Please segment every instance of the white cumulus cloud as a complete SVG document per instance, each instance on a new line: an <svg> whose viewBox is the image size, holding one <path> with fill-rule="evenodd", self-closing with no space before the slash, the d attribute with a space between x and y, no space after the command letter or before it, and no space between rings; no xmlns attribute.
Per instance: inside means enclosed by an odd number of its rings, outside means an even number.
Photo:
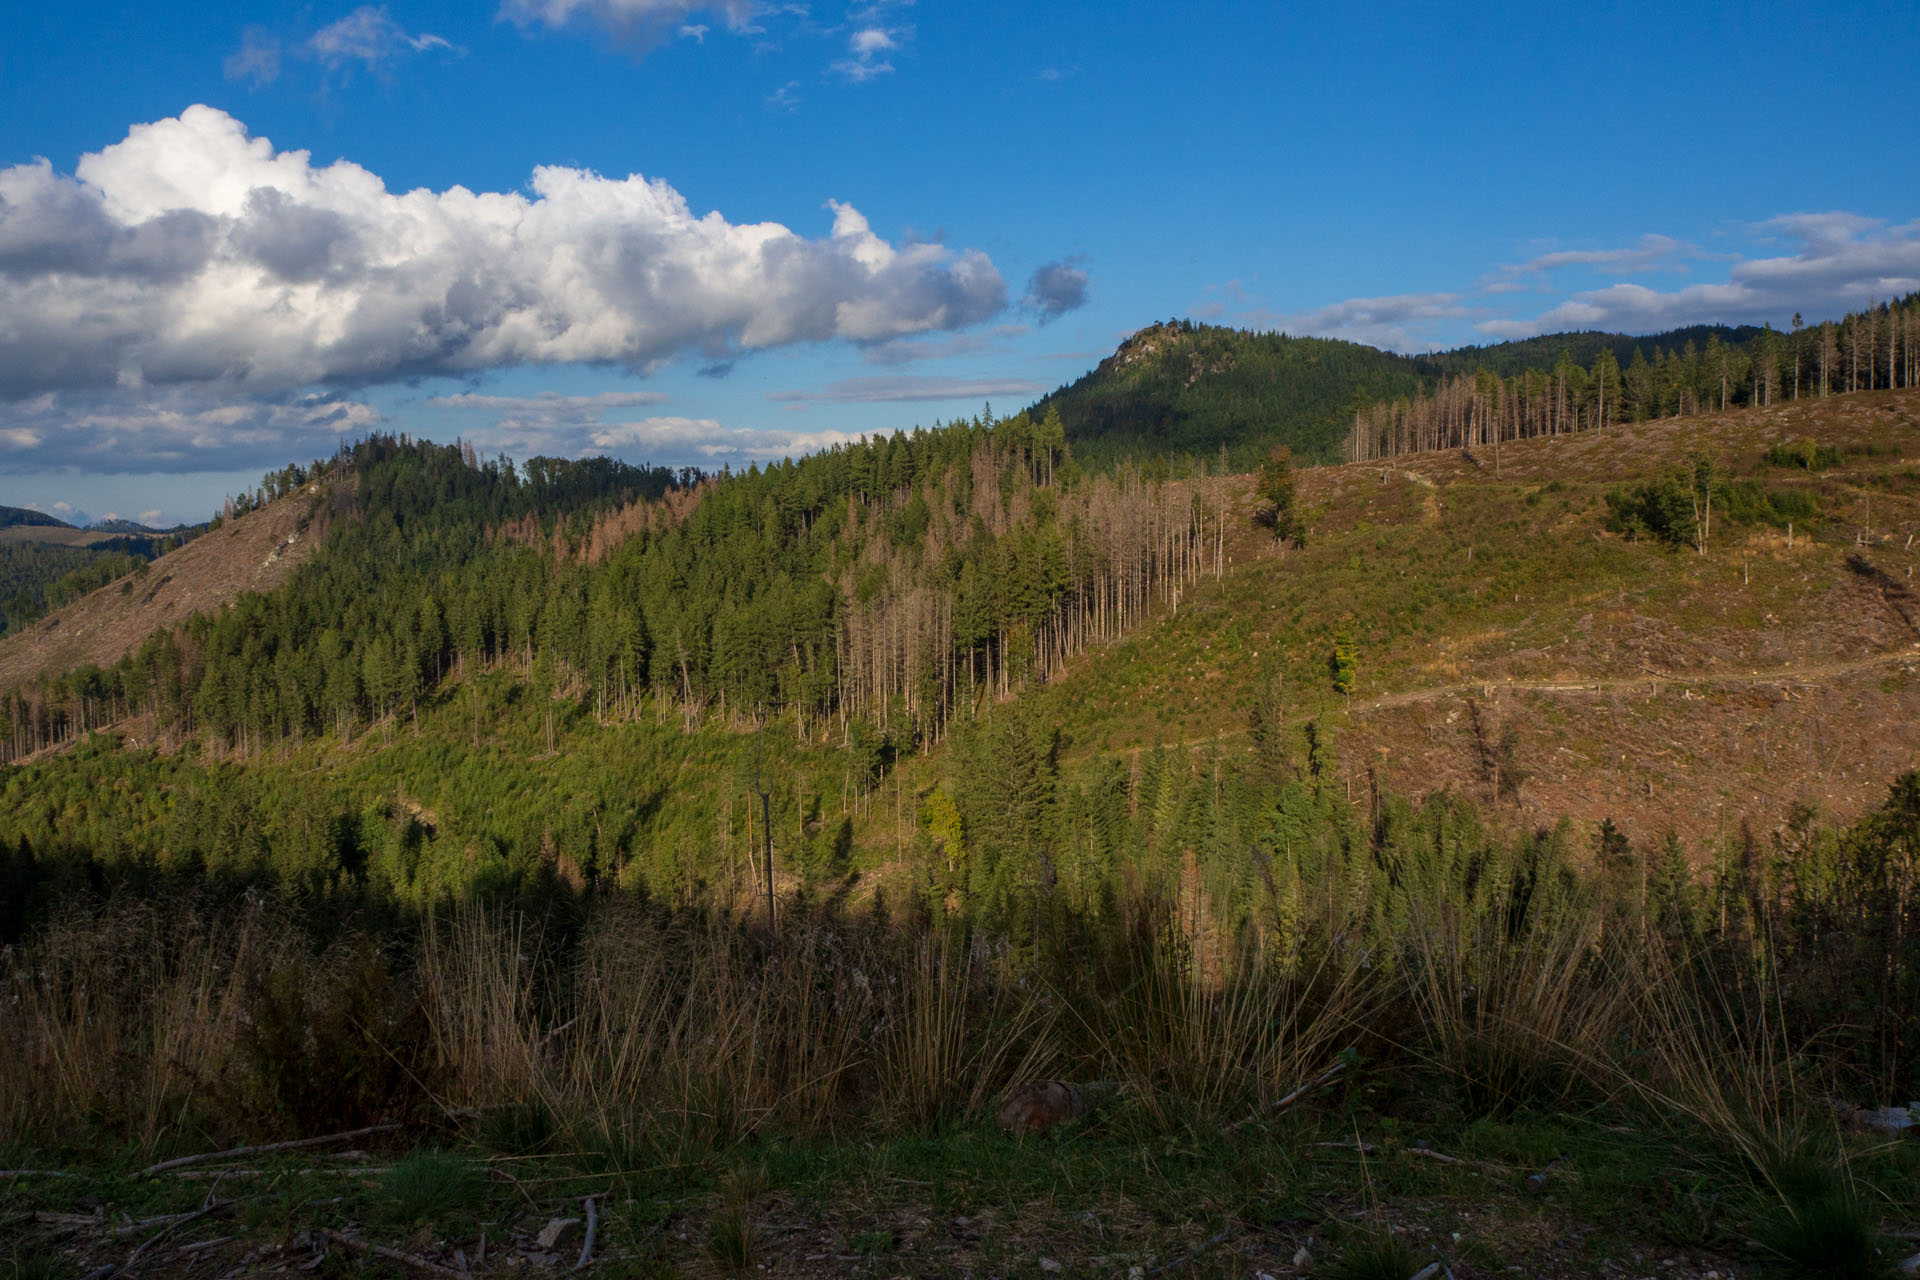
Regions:
<svg viewBox="0 0 1920 1280"><path fill-rule="evenodd" d="M317 166L307 151L279 151L224 112L196 105L179 116L132 128L125 140L83 157L70 176L41 160L0 170L0 403L60 392L64 406L78 395L154 404L178 388L231 401L282 398L316 385L349 388L430 375L462 375L514 365L594 362L646 369L690 351L715 360L737 352L841 338L864 344L971 326L1005 308L1006 285L984 253L882 240L853 206L832 202L832 231L811 239L776 223L732 223L716 212L697 215L665 181L551 166L535 169L527 192L390 191L377 175L345 159ZM9 429L37 431L38 421L12 422Z"/></svg>

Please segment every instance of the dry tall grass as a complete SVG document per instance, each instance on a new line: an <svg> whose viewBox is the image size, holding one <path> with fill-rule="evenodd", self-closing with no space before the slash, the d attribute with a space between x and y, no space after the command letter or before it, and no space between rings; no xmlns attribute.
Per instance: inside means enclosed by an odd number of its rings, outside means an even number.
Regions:
<svg viewBox="0 0 1920 1280"><path fill-rule="evenodd" d="M1644 973L1641 934L1608 928L1607 914L1598 904L1569 903L1564 909L1532 916L1515 931L1502 917L1475 917L1444 907L1416 918L1406 959L1406 983L1415 1025L1426 1039L1422 1050L1457 1079L1470 1099L1484 1110L1500 1112L1526 1103L1557 1102L1581 1087L1604 1092L1614 1085L1613 1048L1630 1024Z"/></svg>
<svg viewBox="0 0 1920 1280"><path fill-rule="evenodd" d="M659 1159L725 1147L759 1130L818 1136L910 1130L987 1113L1007 1088L1031 1079L1112 1080L1147 1121L1246 1114L1318 1075L1343 1048L1360 1043L1453 1073L1470 1104L1487 1110L1615 1094L1623 1087L1749 1146L1756 1168L1769 1163L1755 1116L1790 1125L1797 1082L1782 1075L1780 1030L1748 996L1738 1003L1669 962L1656 939L1577 906L1510 929L1437 906L1393 947L1355 945L1338 927L1280 957L1250 942L1199 965L1184 935L1148 903L1113 930L1090 930L1055 949L1023 949L976 930L820 916L792 918L776 946L724 914L677 913L603 901L579 929L552 935L513 911L463 907L379 948L365 938L318 949L289 919L256 908L222 924L148 905L52 923L0 963L0 1119L21 1139L60 1142L95 1133L148 1146L361 1122L371 1113L418 1118L535 1109L553 1137L599 1150Z"/></svg>
<svg viewBox="0 0 1920 1280"><path fill-rule="evenodd" d="M75 911L46 927L32 945L6 954L0 972L6 1011L0 1022L0 1103L9 1133L79 1136L99 1127L152 1147L172 1128L204 1121L201 1106L233 1075L245 1022L248 977L293 943L288 933L265 924L257 911L225 925L176 916L159 904L120 905L96 915Z"/></svg>

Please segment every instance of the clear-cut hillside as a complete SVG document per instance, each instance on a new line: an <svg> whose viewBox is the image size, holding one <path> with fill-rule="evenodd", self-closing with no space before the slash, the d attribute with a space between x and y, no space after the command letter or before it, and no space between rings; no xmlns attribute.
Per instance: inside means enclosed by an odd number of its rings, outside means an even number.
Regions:
<svg viewBox="0 0 1920 1280"><path fill-rule="evenodd" d="M0 640L0 691L89 664L107 666L135 650L153 631L180 623L196 613L218 612L247 591L267 592L282 584L314 547L314 512L320 489L311 485L234 519L153 561L144 574L128 575Z"/></svg>

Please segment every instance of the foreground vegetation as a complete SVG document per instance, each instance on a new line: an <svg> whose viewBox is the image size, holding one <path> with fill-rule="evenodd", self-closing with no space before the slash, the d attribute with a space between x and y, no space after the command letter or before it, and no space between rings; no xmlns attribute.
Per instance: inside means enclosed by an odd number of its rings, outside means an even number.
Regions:
<svg viewBox="0 0 1920 1280"><path fill-rule="evenodd" d="M1207 908L1191 855L1129 861L1087 894L1062 876L1008 899L917 895L850 911L834 893L783 900L773 935L759 917L562 884L415 914L374 895L277 893L201 881L63 898L6 956L0 1085L12 1147L9 1198L25 1209L59 1209L84 1192L168 1227L161 1214L219 1207L218 1232L292 1260L328 1247L328 1229L452 1266L490 1233L495 1259L538 1254L537 1229L596 1196L601 1266L662 1275L683 1264L804 1274L909 1266L936 1274L1160 1265L1187 1251L1206 1275L1325 1268L1402 1242L1415 1262L1576 1275L1637 1253L1801 1274L1870 1275L1887 1266L1919 1209L1920 1145L1851 1134L1832 1101L1902 1102L1920 1080L1920 936L1909 899L1920 842L1920 775L1818 857L1757 861L1702 889L1676 868L1643 865L1604 828L1590 859L1571 829L1503 846L1461 802L1356 810L1307 775L1249 785L1285 855L1255 857L1253 886L1234 915ZM1020 1143L990 1129L993 1106L1011 1084L1043 1078L1114 1081L1114 1098L1081 1124ZM143 1178L137 1170L164 1157L376 1126L371 1167L313 1152L219 1161ZM133 1246L57 1216L14 1221L28 1253L106 1260ZM1151 825L1121 794L1115 825Z"/></svg>

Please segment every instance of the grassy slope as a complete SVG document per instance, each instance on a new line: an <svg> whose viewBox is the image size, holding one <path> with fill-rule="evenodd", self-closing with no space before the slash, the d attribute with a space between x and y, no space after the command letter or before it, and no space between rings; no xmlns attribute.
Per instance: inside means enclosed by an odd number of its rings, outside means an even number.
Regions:
<svg viewBox="0 0 1920 1280"><path fill-rule="evenodd" d="M1803 802L1843 819L1883 797L1886 780L1920 759L1920 636L1876 584L1846 567L1855 551L1903 585L1917 560L1906 540L1920 525L1920 394L1877 393L1507 445L1499 470L1449 454L1303 472L1300 495L1311 511L1308 548L1278 550L1246 522L1223 581L1196 588L1171 616L1114 648L1086 656L1066 681L1042 693L1078 753L1134 750L1162 741L1245 749L1246 713L1259 680L1280 671L1295 718L1318 718L1331 728L1357 787L1375 766L1385 786L1419 795L1448 785L1486 800L1491 784L1478 764L1473 719L1492 738L1511 723L1534 778L1522 787L1516 824L1614 815L1638 838L1714 836L1748 815L1764 830ZM1717 527L1704 557L1603 533L1607 489L1672 468L1696 448L1774 487L1814 489L1830 522L1815 538L1763 528ZM1762 464L1768 444L1807 437L1837 444L1870 444L1887 451L1814 476ZM1361 641L1359 688L1350 704L1332 692L1325 667L1336 627L1352 622ZM1872 500L1873 541L1853 546ZM1234 480L1250 513L1250 483Z"/></svg>

